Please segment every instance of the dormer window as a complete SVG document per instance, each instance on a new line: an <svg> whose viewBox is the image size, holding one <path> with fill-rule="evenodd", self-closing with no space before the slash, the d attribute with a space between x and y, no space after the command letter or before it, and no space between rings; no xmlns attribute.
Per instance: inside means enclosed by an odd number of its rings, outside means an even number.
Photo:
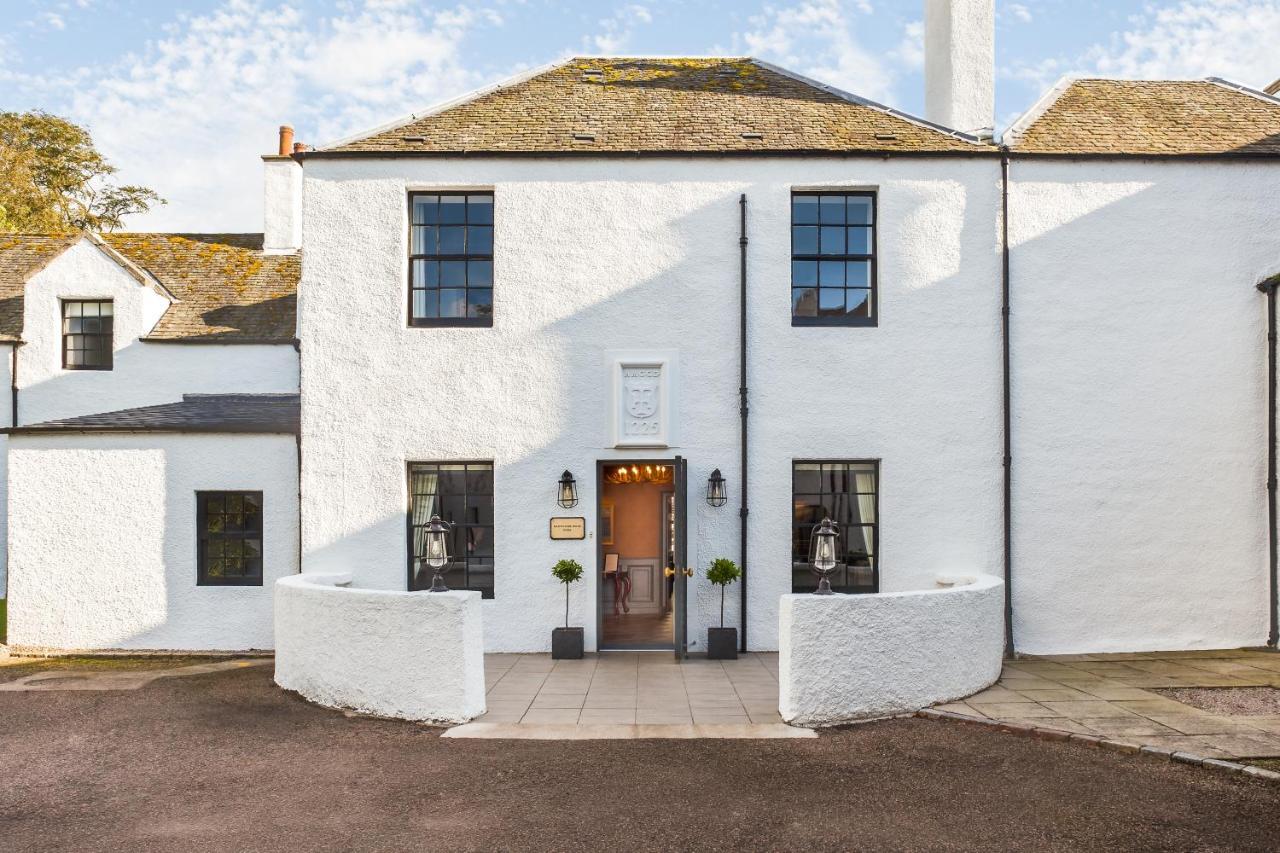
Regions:
<svg viewBox="0 0 1280 853"><path fill-rule="evenodd" d="M113 302L109 300L90 301L76 300L63 300L62 307L63 368L69 370L111 370L113 365Z"/></svg>

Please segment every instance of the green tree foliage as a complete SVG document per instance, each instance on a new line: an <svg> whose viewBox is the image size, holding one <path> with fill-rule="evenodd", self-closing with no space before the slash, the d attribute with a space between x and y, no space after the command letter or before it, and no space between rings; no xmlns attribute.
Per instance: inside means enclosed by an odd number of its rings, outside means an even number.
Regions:
<svg viewBox="0 0 1280 853"><path fill-rule="evenodd" d="M135 185L117 186L107 179L117 171L94 147L89 131L71 122L41 111L24 112L0 112L0 209L0 233L54 233L75 230L111 231L120 227L125 216L145 211L166 201L151 189Z"/></svg>
<svg viewBox="0 0 1280 853"><path fill-rule="evenodd" d="M727 558L716 558L711 564L707 573L707 579L712 583L719 586L721 590L721 627L724 627L724 596L727 585L736 581L741 577L741 571L735 562Z"/></svg>
<svg viewBox="0 0 1280 853"><path fill-rule="evenodd" d="M555 578L565 585L566 601L566 613L565 626L568 627L569 617L569 585L581 579L584 572L582 565L572 559L562 559L553 566L552 573Z"/></svg>

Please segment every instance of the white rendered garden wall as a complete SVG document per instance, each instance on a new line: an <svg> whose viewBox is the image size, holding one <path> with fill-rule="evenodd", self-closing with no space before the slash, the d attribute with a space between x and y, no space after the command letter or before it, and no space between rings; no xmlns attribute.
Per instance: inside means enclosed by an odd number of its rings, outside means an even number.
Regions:
<svg viewBox="0 0 1280 853"><path fill-rule="evenodd" d="M293 435L59 434L9 436L8 494L22 497L10 502L8 640L12 645L61 649L247 650L273 648L271 583L298 569L296 444ZM260 586L197 586L196 496L198 490L261 490L264 494L264 584Z"/></svg>
<svg viewBox="0 0 1280 853"><path fill-rule="evenodd" d="M750 648L777 649L778 599L791 590L791 464L796 458L880 459L882 590L908 589L931 583L936 570L971 572L1000 563L999 164L991 158L788 159L484 159L306 160L303 278L299 306L306 367L302 374L304 571L353 573L357 586L406 588L406 462L489 459L495 461L496 596L483 604L487 651L544 651L563 616L562 590L548 570L560 558L576 558L589 572L572 590L570 622L585 627L588 650L596 646L595 460L684 456L689 460L691 597L689 637L701 651L707 626L718 621L719 595L705 582L705 568L715 556L738 558L738 198L748 195L751 421ZM792 328L790 324L790 193L815 186L879 191L879 326L875 328ZM407 191L461 187L495 190L494 327L489 329L407 328ZM608 350L673 351L679 359L672 448L616 451L608 437ZM553 515L585 515L592 539L550 542L547 521ZM554 503L554 482L566 468L577 475L582 504L567 512ZM700 497L714 467L729 479L729 505L712 509ZM738 588L729 588L727 621L738 625Z"/></svg>
<svg viewBox="0 0 1280 853"><path fill-rule="evenodd" d="M1254 284L1280 270L1280 166L1260 163L1103 161L1039 162L1013 160L1011 197L1012 322L1014 635L1020 652L1054 653L1226 648L1262 645L1267 635L1266 300Z"/></svg>
<svg viewBox="0 0 1280 853"><path fill-rule="evenodd" d="M1003 645L1003 582L990 575L945 578L946 586L930 589L866 595L786 595L781 600L779 666L779 712L786 722L798 725L821 726L912 711L976 693L995 682L1001 672Z"/></svg>
<svg viewBox="0 0 1280 853"><path fill-rule="evenodd" d="M374 590L350 587L351 575L326 575L310 573L283 578L275 584L275 683L319 704L397 718L448 723L463 723L485 712L485 688L480 596L478 592L454 591L439 593Z"/></svg>
<svg viewBox="0 0 1280 853"><path fill-rule="evenodd" d="M80 240L27 281L24 300L23 343L18 352L19 422L24 425L74 416L177 401L189 393L296 393L298 389L298 352L290 345L234 345L157 343L144 340L170 303L157 291L133 278L114 260L88 240ZM114 351L111 371L62 369L61 306L62 299L112 300L114 313Z"/></svg>

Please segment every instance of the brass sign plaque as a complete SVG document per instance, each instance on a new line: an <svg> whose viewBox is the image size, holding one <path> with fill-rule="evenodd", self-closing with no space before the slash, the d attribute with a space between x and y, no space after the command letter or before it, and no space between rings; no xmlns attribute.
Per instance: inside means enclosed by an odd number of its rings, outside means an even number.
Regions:
<svg viewBox="0 0 1280 853"><path fill-rule="evenodd" d="M586 538L586 521L584 517L552 517L550 521L550 539L555 540L581 540Z"/></svg>

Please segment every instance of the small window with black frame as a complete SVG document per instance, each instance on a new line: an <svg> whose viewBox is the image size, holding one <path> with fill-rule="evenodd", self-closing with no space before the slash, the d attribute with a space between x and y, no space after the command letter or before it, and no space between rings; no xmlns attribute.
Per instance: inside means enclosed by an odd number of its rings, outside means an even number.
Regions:
<svg viewBox="0 0 1280 853"><path fill-rule="evenodd" d="M199 533L197 565L198 569L197 584L203 586L261 586L263 582L263 493L259 491L197 491L197 525Z"/></svg>
<svg viewBox="0 0 1280 853"><path fill-rule="evenodd" d="M804 460L793 462L793 480L792 591L796 593L812 592L817 588L818 579L811 566L812 532L826 517L838 525L838 565L829 578L833 591L844 593L870 593L878 591L878 482L879 466L877 461Z"/></svg>
<svg viewBox="0 0 1280 853"><path fill-rule="evenodd" d="M791 203L791 309L793 326L875 326L877 322L876 194L872 192L797 191L793 193Z"/></svg>
<svg viewBox="0 0 1280 853"><path fill-rule="evenodd" d="M438 516L451 527L447 537L448 561L442 573L445 584L451 589L480 591L484 599L494 598L494 493L493 466L491 462L467 461L463 462L419 462L409 464L410 509L408 522L412 551L408 568L410 590L430 589L434 571L421 563L426 539L425 531L433 516Z"/></svg>
<svg viewBox="0 0 1280 853"><path fill-rule="evenodd" d="M68 370L111 370L113 366L113 302L109 300L62 300L62 367Z"/></svg>
<svg viewBox="0 0 1280 853"><path fill-rule="evenodd" d="M411 326L493 326L493 287L494 197L492 192L414 192L409 195L410 232L409 239L409 322Z"/></svg>

